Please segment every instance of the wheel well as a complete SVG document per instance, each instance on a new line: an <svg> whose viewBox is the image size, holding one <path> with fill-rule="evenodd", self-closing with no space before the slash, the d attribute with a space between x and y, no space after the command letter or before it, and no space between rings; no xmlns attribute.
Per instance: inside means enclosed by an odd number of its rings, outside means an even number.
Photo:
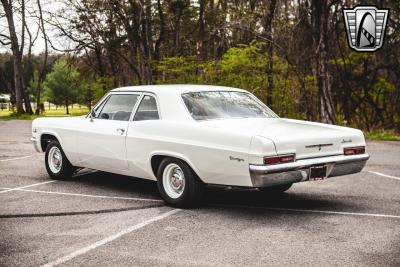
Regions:
<svg viewBox="0 0 400 267"><path fill-rule="evenodd" d="M157 178L157 175L158 169L163 159L168 158L172 158L177 159L183 161L191 168L194 173L198 176L197 174L186 160L179 158L171 156L165 155L154 155L151 159L151 165L154 176Z"/></svg>
<svg viewBox="0 0 400 267"><path fill-rule="evenodd" d="M45 152L48 145L51 141L58 141L58 140L55 136L48 134L43 134L41 137L41 147L43 152Z"/></svg>
<svg viewBox="0 0 400 267"><path fill-rule="evenodd" d="M168 157L170 156L160 155L156 155L151 158L151 165L154 176L157 178L157 175L158 169L163 159Z"/></svg>

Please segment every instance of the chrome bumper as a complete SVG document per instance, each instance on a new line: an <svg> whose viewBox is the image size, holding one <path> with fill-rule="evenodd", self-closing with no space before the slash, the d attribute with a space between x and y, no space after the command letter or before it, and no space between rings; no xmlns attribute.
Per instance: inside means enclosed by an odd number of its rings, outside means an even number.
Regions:
<svg viewBox="0 0 400 267"><path fill-rule="evenodd" d="M39 145L36 138L34 137L30 138L30 139L37 153L38 152L42 152L39 147Z"/></svg>
<svg viewBox="0 0 400 267"><path fill-rule="evenodd" d="M332 177L356 173L361 171L369 158L369 154L363 154L357 155L346 156L342 155L300 160L294 162L274 165L249 165L251 179L254 187L267 187L277 185L300 182L309 180L310 167L323 165L327 165L327 177Z"/></svg>

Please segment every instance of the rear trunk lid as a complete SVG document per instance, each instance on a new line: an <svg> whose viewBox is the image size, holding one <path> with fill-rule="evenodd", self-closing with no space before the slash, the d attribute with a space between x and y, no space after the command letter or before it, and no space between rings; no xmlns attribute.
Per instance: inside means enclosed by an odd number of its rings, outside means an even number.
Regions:
<svg viewBox="0 0 400 267"><path fill-rule="evenodd" d="M343 147L364 145L364 140L360 131L354 129L318 123L286 119L276 119L268 122L258 135L268 138L273 141L276 148L277 154L288 154L295 153L297 159L320 157L343 154Z"/></svg>
<svg viewBox="0 0 400 267"><path fill-rule="evenodd" d="M243 119L206 121L202 122L205 125L216 128L223 128L228 131L235 131L263 137L272 141L275 146L277 154L290 154L295 153L297 159L319 157L343 154L343 147L365 146L363 134L358 130L350 128L312 122L296 120L276 118L270 118L266 119Z"/></svg>

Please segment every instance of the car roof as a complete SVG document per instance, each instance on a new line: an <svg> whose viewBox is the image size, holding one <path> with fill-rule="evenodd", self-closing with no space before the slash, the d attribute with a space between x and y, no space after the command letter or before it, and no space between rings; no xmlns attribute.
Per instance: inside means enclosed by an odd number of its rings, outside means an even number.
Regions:
<svg viewBox="0 0 400 267"><path fill-rule="evenodd" d="M118 88L111 90L111 92L128 92L132 91L143 92L149 92L165 94L176 94L176 93L180 94L188 92L212 91L233 91L246 92L245 90L236 88L222 86L208 85L204 85L182 84L170 84L166 85L150 85L130 86Z"/></svg>
<svg viewBox="0 0 400 267"><path fill-rule="evenodd" d="M172 84L170 85L151 85L131 86L119 88L114 89L110 91L111 93L138 92L151 93L157 96L161 117L165 120L174 120L182 122L185 121L194 121L187 109L181 97L181 94L190 92L213 91L226 91L247 92L247 91L240 89L228 87L208 85L200 85L178 84Z"/></svg>

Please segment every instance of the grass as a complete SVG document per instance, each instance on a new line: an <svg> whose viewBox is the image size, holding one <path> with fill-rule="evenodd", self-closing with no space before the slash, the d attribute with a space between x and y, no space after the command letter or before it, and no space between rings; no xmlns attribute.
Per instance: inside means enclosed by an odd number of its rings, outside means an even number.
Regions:
<svg viewBox="0 0 400 267"><path fill-rule="evenodd" d="M400 141L400 134L395 132L392 130L373 130L375 131L366 132L364 133L367 140L371 140L390 141Z"/></svg>
<svg viewBox="0 0 400 267"><path fill-rule="evenodd" d="M13 119L26 120L32 120L39 117L63 116L78 116L87 114L89 111L87 107L83 107L79 108L75 107L73 108L69 107L69 115L66 115L66 109L62 108L46 110L44 114L38 115L32 114L34 115L26 114L18 115L8 110L0 110L0 120L9 120Z"/></svg>

